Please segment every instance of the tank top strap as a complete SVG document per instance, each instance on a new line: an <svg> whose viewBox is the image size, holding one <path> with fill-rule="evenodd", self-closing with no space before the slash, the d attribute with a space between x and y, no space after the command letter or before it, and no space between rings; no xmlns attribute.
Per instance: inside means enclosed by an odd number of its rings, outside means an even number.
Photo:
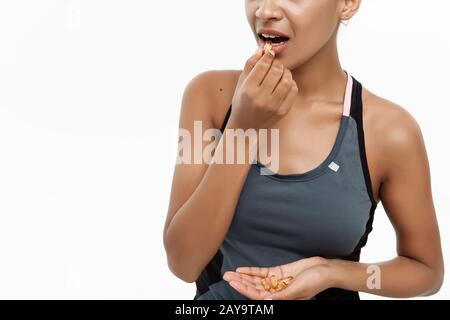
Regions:
<svg viewBox="0 0 450 320"><path fill-rule="evenodd" d="M220 131L223 133L224 130L229 119L231 112L232 105L230 103L228 110L221 127Z"/></svg>
<svg viewBox="0 0 450 320"><path fill-rule="evenodd" d="M348 117L350 115L350 111L352 102L353 95L352 94L354 90L353 89L354 78L346 71L345 71L347 75L347 81L345 93L344 102L343 115Z"/></svg>
<svg viewBox="0 0 450 320"><path fill-rule="evenodd" d="M356 122L358 140L360 157L367 189L370 199L375 210L378 202L374 199L370 174L368 166L367 154L366 153L365 137L363 121L363 114L362 91L362 84L353 77L353 89L352 100L353 100L350 112L350 117Z"/></svg>

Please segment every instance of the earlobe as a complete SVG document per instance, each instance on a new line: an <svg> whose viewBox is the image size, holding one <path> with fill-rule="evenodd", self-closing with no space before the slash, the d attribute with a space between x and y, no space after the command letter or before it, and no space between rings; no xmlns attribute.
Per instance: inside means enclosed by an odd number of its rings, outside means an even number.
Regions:
<svg viewBox="0 0 450 320"><path fill-rule="evenodd" d="M361 2L361 0L344 0L344 7L342 8L340 20L342 21L345 20L350 20L353 16L358 10Z"/></svg>

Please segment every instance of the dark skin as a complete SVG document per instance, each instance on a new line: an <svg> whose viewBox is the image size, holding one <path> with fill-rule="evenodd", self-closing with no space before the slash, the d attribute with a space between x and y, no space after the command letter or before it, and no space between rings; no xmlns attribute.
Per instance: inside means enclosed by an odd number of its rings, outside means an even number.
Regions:
<svg viewBox="0 0 450 320"><path fill-rule="evenodd" d="M404 107L377 96L363 87L363 126L368 164L374 199L382 204L396 232L398 255L391 260L377 263L381 271L381 289L369 289L366 284L369 264L318 257L299 260L287 265L264 268L257 266L245 266L227 274L223 277L240 293L252 299L308 299L327 288L336 287L391 297L407 297L431 295L437 292L442 285L444 270L439 231L431 193L430 172L424 140L418 123ZM203 120L203 128L220 128L231 101L234 109L227 128L256 127L280 129L280 157L278 173L285 174L306 172L316 167L328 155L336 136L342 111L342 93L345 87L346 76L341 67L337 53L336 35L339 19L348 20L356 13L360 5L360 0L253 1L246 1L247 16L256 38L258 26L276 28L290 35L290 47L270 62L273 67L282 64L298 91L286 111L263 124L262 120L249 123L244 120L257 118L256 114L244 117L245 106L250 111L249 102L240 104L248 72L244 70L209 71L201 74L192 80L185 91L180 119L180 127L192 130L194 120ZM164 233L164 242L170 268L179 278L193 283L221 245L232 219L235 206L250 165L205 165L177 165L174 174L169 208ZM263 290L259 280L270 273L279 276L294 275L294 279L287 289L273 295ZM256 62L265 59L252 57L251 69L260 70ZM309 137L299 144L298 136Z"/></svg>

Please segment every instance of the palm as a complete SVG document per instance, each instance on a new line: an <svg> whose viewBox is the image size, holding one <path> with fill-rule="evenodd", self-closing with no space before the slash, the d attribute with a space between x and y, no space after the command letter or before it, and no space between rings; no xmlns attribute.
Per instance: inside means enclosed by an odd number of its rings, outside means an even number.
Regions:
<svg viewBox="0 0 450 320"><path fill-rule="evenodd" d="M284 277L285 274L287 274L287 270L286 270L280 266L276 267L264 268L256 267L242 268L237 272L230 276L230 284L234 285L236 289L246 296L254 300L259 300L263 299L268 296L276 290L270 288L270 291L266 291L262 284L262 279L269 276L274 275L279 279Z"/></svg>
<svg viewBox="0 0 450 320"><path fill-rule="evenodd" d="M298 274L312 266L316 263L313 259L301 259L287 264L270 267L241 267L236 269L236 272L227 272L227 276L226 280L238 291L242 294L254 300L261 300L275 292L275 290L271 288L269 292L263 287L261 279L275 275L278 280L286 277L291 276L295 279Z"/></svg>

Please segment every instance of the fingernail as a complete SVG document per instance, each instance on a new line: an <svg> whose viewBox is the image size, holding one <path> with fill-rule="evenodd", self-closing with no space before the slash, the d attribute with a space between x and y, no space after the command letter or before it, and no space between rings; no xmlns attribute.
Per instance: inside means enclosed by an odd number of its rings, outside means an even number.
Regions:
<svg viewBox="0 0 450 320"><path fill-rule="evenodd" d="M271 298L264 298L264 300L274 300Z"/></svg>
<svg viewBox="0 0 450 320"><path fill-rule="evenodd" d="M274 50L273 51L272 49L268 51L275 57L275 53Z"/></svg>

